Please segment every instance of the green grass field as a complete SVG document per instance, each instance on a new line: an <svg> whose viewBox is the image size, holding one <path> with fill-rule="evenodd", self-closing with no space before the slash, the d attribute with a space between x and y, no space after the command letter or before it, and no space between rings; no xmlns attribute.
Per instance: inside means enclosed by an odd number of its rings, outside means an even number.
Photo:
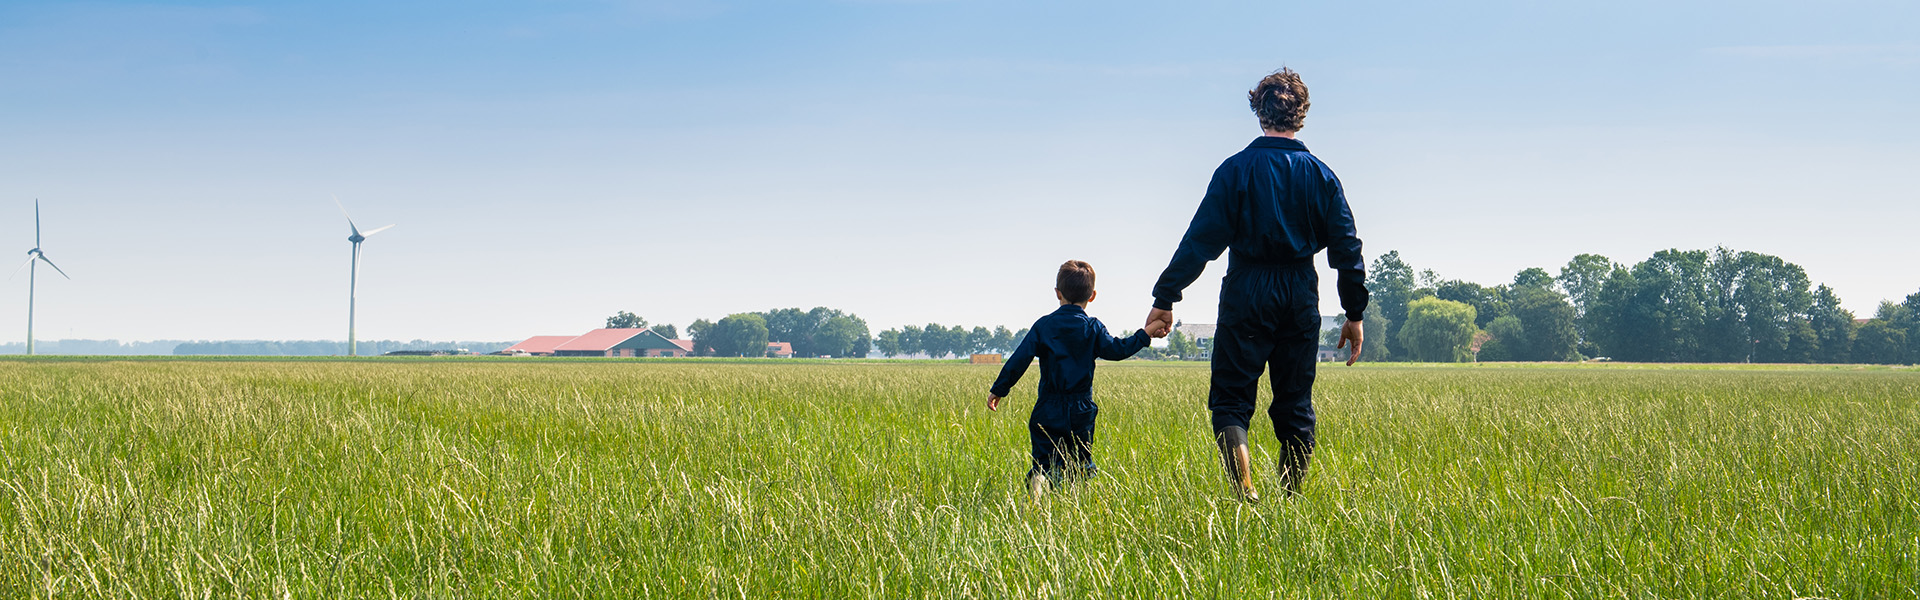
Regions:
<svg viewBox="0 0 1920 600"><path fill-rule="evenodd" d="M1685 598L1913 598L1920 595L1920 372L1912 369L1322 367L1320 447L1304 499L1279 500L1265 457L1266 504L1231 501L1206 430L1204 365L1106 365L1098 379L1100 477L1031 503L1020 486L1028 452L1023 427L1036 375L1017 388L1009 411L985 413L984 395L997 367L922 363L550 361L148 361L0 360L0 597L758 597ZM1256 455L1273 450L1265 413L1256 422Z"/></svg>

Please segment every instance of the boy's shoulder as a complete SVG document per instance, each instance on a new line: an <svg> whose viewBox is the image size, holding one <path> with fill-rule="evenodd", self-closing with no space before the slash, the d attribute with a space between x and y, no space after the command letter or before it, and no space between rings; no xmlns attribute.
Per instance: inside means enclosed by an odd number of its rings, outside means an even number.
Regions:
<svg viewBox="0 0 1920 600"><path fill-rule="evenodd" d="M1045 335L1077 334L1090 325L1105 327L1098 319L1082 311L1061 310L1050 313L1039 318L1030 330L1036 334Z"/></svg>

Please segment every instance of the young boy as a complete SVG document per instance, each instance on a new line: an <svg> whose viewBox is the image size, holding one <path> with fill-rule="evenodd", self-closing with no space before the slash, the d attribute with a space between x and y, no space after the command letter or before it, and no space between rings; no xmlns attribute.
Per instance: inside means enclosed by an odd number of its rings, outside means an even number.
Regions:
<svg viewBox="0 0 1920 600"><path fill-rule="evenodd" d="M1047 480L1068 476L1090 476L1098 472L1090 452L1098 408L1091 398L1095 358L1116 361L1131 357L1149 344L1149 336L1144 330L1124 339L1113 337L1099 320L1088 316L1084 309L1097 295L1094 289L1095 273L1088 263L1075 260L1061 265L1056 278L1056 293L1061 308L1039 319L1008 360L991 389L987 407L994 412L1035 358L1039 358L1041 373L1038 395L1028 426L1032 447L1032 467L1026 479L1033 493L1038 496Z"/></svg>

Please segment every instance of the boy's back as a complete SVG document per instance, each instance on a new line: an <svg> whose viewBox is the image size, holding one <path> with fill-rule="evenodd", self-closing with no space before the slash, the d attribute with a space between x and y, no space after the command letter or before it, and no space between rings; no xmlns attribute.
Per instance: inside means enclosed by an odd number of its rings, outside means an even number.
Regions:
<svg viewBox="0 0 1920 600"><path fill-rule="evenodd" d="M1012 387L1025 373L1031 362L1038 358L1041 366L1038 400L1090 398L1096 358L1115 361L1131 357L1151 341L1143 331L1123 340L1113 337L1099 320L1090 316L1079 305L1065 304L1055 311L1037 320L1003 368L992 390L995 396L1005 397Z"/></svg>
<svg viewBox="0 0 1920 600"><path fill-rule="evenodd" d="M1122 360L1135 354L1151 341L1145 330L1124 339L1114 338L1100 321L1086 314L1085 305L1094 299L1092 267L1081 261L1070 261L1061 267L1056 291L1061 303L1059 309L1037 320L1003 368L990 393L988 406L993 411L1037 358L1041 366L1041 379L1034 409L1028 421L1033 460L1028 481L1035 486L1035 477L1060 475L1064 471L1090 474L1097 471L1089 451L1099 407L1091 399L1095 359Z"/></svg>

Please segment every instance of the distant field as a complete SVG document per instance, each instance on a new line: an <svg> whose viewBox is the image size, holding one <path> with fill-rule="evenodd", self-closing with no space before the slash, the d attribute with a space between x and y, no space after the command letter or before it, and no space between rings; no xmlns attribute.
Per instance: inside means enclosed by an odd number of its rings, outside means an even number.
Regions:
<svg viewBox="0 0 1920 600"><path fill-rule="evenodd" d="M1096 451L1106 475L1031 504L1019 486L1027 449L1023 426L1037 373L1015 391L1011 410L986 414L983 399L997 366L906 362L509 360L114 360L0 359L0 597L1167 597L1913 598L1920 595L1920 370L1892 369L1590 365L1322 367L1319 400L1322 442L1305 498L1247 506L1228 498L1205 428L1205 364L1105 365L1097 384L1102 410ZM1264 413L1256 420L1256 454L1273 449Z"/></svg>

